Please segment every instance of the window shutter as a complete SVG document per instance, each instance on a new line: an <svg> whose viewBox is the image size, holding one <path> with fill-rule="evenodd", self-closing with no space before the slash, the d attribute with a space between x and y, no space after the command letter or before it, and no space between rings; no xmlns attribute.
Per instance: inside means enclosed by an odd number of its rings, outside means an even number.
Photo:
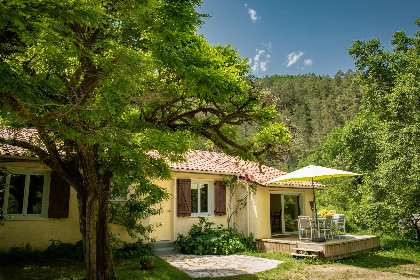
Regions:
<svg viewBox="0 0 420 280"><path fill-rule="evenodd" d="M6 178L5 174L1 171L0 172L0 208L3 208L4 202L5 190ZM4 210L0 209L0 216L3 215L3 211Z"/></svg>
<svg viewBox="0 0 420 280"><path fill-rule="evenodd" d="M60 177L56 172L52 171L51 174L50 188L49 203L48 218L68 218L69 210L70 186L67 182Z"/></svg>
<svg viewBox="0 0 420 280"><path fill-rule="evenodd" d="M214 184L215 204L215 210L213 214L223 216L221 215L226 215L226 187L223 183L222 181L215 181Z"/></svg>
<svg viewBox="0 0 420 280"><path fill-rule="evenodd" d="M178 179L177 182L177 197L178 209L177 216L191 216L191 180L187 179Z"/></svg>

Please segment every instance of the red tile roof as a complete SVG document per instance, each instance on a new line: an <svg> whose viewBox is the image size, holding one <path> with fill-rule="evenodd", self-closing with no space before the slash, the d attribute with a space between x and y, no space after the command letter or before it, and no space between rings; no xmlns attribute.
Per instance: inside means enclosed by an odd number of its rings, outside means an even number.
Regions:
<svg viewBox="0 0 420 280"><path fill-rule="evenodd" d="M193 150L186 153L187 162L175 163L170 163L170 167L175 170L195 172L212 173L231 175L237 175L245 176L246 173L250 179L255 182L263 185L267 182L271 180L286 174L288 173L265 165L261 165L261 171L258 163L247 161L221 153L207 151ZM283 182L281 183L274 183L269 186L278 186L283 185L290 186L311 187L311 182ZM316 187L323 187L323 185L316 183L314 183Z"/></svg>
<svg viewBox="0 0 420 280"><path fill-rule="evenodd" d="M37 141L38 139L38 135L36 129L30 129L12 130L1 128L0 131L0 138L10 139L14 139L18 140L27 141L30 139L32 141ZM4 144L0 144L0 155L17 156L26 156L29 154L27 150L23 148L15 146Z"/></svg>
<svg viewBox="0 0 420 280"><path fill-rule="evenodd" d="M196 150L192 150L186 153L187 162L169 163L171 170L178 171L204 173L208 173L226 175L239 175L243 177L247 175L250 180L262 185L271 180L286 174L286 172L264 165L249 161L245 161L237 157L233 157L222 153ZM9 138L14 137L19 140L37 139L37 131L34 129L23 129L18 132L14 132L0 129L0 138ZM22 148L4 144L0 144L0 155L17 156L27 156L27 150ZM305 187L303 188L311 187L311 182L283 182L279 183L273 183L268 186L284 186ZM324 186L314 182L315 187L319 188Z"/></svg>

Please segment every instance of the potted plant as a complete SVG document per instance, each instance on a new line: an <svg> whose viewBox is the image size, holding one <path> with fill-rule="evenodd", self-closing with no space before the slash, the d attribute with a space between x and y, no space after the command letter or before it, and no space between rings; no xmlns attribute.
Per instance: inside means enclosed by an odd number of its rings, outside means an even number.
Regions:
<svg viewBox="0 0 420 280"><path fill-rule="evenodd" d="M139 257L140 263L142 267L143 270L147 270L151 268L153 265L156 258L156 256L154 255L144 255Z"/></svg>

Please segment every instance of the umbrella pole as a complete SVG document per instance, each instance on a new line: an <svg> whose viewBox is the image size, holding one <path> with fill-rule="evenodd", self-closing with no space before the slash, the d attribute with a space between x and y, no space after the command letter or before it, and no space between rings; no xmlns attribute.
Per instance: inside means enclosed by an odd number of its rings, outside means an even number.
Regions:
<svg viewBox="0 0 420 280"><path fill-rule="evenodd" d="M311 181L312 181L313 194L314 198L314 210L315 214L314 212L315 215L316 227L319 233L319 227L317 219L317 214L316 201L315 190L314 188L313 177Z"/></svg>

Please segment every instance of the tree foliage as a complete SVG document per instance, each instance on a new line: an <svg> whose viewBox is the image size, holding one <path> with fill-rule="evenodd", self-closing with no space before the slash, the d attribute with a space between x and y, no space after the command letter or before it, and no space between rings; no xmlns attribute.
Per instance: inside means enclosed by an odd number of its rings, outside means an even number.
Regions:
<svg viewBox="0 0 420 280"><path fill-rule="evenodd" d="M416 32L413 37L407 36L402 30L394 34L392 42L394 51L385 51L378 40L374 39L366 42L362 41L355 41L349 51L356 61L356 66L359 73L358 82L362 85L364 112L349 126L345 141L349 144L349 154L353 156L352 161L367 173L363 187L366 192L363 205L367 208L366 219L372 227L384 230L397 230L398 222L404 219L411 220L412 215L420 211L420 163L419 159L420 145L420 97L420 71L418 67L420 60L420 32ZM415 22L420 27L420 19Z"/></svg>
<svg viewBox="0 0 420 280"><path fill-rule="evenodd" d="M86 278L91 279L115 279L108 234L108 203L112 189L130 185L136 187L137 196L131 205L138 203L146 210L150 204L159 203L165 196L161 189L151 182L155 179L167 179L171 176L167 162L183 160L183 155L197 137L204 137L229 154L256 160L266 153L278 154L287 143L287 133L282 125L271 126L277 114L273 106L265 101L266 95L255 88L253 80L244 78L249 68L246 62L231 46L209 46L204 37L196 35L196 27L202 23L203 16L194 11L201 1L197 0L174 1L170 0L120 1L28 1L19 0L0 3L0 109L2 126L12 137L0 138L0 142L25 148L55 171L73 187L77 193L86 267ZM258 123L262 133L257 138L240 141L234 128L245 123ZM22 127L31 127L37 130L38 138L23 142L19 134ZM272 139L282 140L273 145ZM144 212L134 215L141 217ZM117 209L121 219L123 214Z"/></svg>
<svg viewBox="0 0 420 280"><path fill-rule="evenodd" d="M361 87L363 111L342 128L334 130L328 137L323 146L323 152L318 153L318 160L328 162L338 167L348 168L356 172L363 173L363 181L350 181L343 185L335 184L331 187L331 197L339 197L342 202L350 200L350 206L358 219L359 225L378 231L389 232L405 231L411 226L411 237L415 236L413 218L413 214L420 212L420 163L419 158L420 144L420 101L419 97L420 73L418 66L420 62L420 32L415 33L413 37L409 37L404 32L400 31L394 34L392 42L394 50L386 52L377 39L366 41L355 41L348 51L355 60L357 75L356 80ZM416 24L420 26L418 19Z"/></svg>

